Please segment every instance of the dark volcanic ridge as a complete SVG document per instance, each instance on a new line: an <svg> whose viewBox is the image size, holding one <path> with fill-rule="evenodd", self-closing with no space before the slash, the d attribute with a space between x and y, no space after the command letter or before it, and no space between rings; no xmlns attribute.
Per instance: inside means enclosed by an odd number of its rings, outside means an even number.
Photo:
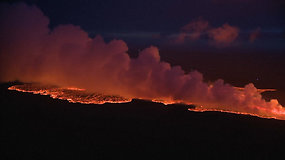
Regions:
<svg viewBox="0 0 285 160"><path fill-rule="evenodd" d="M54 99L48 96L37 95L6 90L12 84L2 84L0 88L1 100L1 117L2 123L1 132L3 151L3 160L8 158L15 159L31 158L34 159L51 159L55 157L61 158L84 159L88 158L99 159L122 159L126 158L137 159L201 159L205 158L234 159L274 159L283 154L285 129L285 125L284 121L272 119L265 119L253 116L216 112L209 112L201 113L188 111L189 106L176 104L170 105L148 101L135 99L130 102L114 104L109 103L103 104L90 104L70 103L64 100Z"/></svg>

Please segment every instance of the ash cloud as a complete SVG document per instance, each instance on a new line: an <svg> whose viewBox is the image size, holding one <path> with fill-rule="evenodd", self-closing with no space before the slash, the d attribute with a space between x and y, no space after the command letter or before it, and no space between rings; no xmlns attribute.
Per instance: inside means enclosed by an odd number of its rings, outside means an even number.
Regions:
<svg viewBox="0 0 285 160"><path fill-rule="evenodd" d="M106 43L100 35L90 39L87 33L77 26L71 25L60 25L52 30L48 28L49 20L36 6L29 6L25 4L12 4L14 5L1 4L0 33L1 37L0 46L0 81L7 81L19 80L25 82L37 82L62 86L74 86L96 92L107 94L115 94L130 98L161 99L198 104L211 108L273 116L284 118L285 112L284 108L275 100L267 102L263 99L253 84L248 84L242 91L236 89L222 80L218 80L210 84L204 82L202 74L197 71L187 73L179 66L171 66L168 62L161 61L158 48L153 46L142 50L137 58L130 58L127 52L128 48L127 44L121 40L113 40ZM220 41L233 41L237 35L237 30L229 25L225 25L221 28L213 31L213 39ZM226 36L219 37L225 30Z"/></svg>

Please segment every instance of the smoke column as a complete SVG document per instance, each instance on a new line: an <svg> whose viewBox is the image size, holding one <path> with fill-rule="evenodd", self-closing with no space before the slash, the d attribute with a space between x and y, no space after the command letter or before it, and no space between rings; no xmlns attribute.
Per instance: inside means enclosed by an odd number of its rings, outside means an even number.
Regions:
<svg viewBox="0 0 285 160"><path fill-rule="evenodd" d="M285 109L279 104L277 100L265 101L253 84L247 84L243 90L237 90L233 86L226 84L220 79L210 84L203 82L203 75L197 71L186 73L178 66L171 67L169 63L161 61L158 48L152 46L141 51L138 57L133 59L127 54L128 48L127 44L121 40L113 40L107 43L99 36L92 38L88 37L88 34L79 27L72 25L60 25L52 30L48 28L49 20L42 12L39 8L21 3L11 5L5 4L1 4L0 13L0 78L1 81L8 81L19 80L25 82L37 82L45 84L52 84L60 86L74 86L91 91L107 94L114 94L130 98L159 99L189 103L199 104L206 109L215 109L249 113L272 117L276 117L280 119L285 119Z"/></svg>

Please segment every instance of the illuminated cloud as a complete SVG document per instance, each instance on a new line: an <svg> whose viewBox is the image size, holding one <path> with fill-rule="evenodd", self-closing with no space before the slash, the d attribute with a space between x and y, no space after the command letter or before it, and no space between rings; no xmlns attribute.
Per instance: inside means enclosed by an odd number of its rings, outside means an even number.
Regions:
<svg viewBox="0 0 285 160"><path fill-rule="evenodd" d="M209 43L214 45L218 47L226 47L233 43L235 41L239 34L239 29L226 23L224 24L220 27L214 28L210 26L208 21L204 20L200 17L198 19L191 22L187 24L181 28L181 32L178 35L174 36L174 42L180 44L184 43L185 41L189 39L193 41L201 38L202 34L206 35L209 39Z"/></svg>
<svg viewBox="0 0 285 160"><path fill-rule="evenodd" d="M175 35L173 39L170 40L174 40L172 41L176 44L183 44L184 43L186 38L187 38L187 33L182 32L177 35Z"/></svg>
<svg viewBox="0 0 285 160"><path fill-rule="evenodd" d="M137 58L132 58L127 54L128 48L127 44L121 40L112 40L106 43L100 35L90 39L87 33L77 26L71 25L61 25L51 30L47 27L49 21L37 7L23 4L17 4L13 5L1 5L0 34L2 38L0 42L0 81L7 81L19 80L25 82L38 82L46 84L52 84L60 86L74 86L96 92L107 94L114 94L129 98L161 99L173 101L180 101L186 103L193 103L212 108L251 113L258 113L267 116L284 116L285 111L279 103L275 100L268 102L264 100L253 84L246 85L244 90L240 91L228 84L224 84L223 80L218 80L210 85L204 82L202 74L197 71L193 71L189 73L185 73L180 66L171 66L168 62L161 61L158 48L153 46L142 50ZM238 28L226 24L218 28L209 30L209 36L218 44L228 44L233 42L238 36ZM203 30L207 27L200 27L197 23L184 28L197 31Z"/></svg>
<svg viewBox="0 0 285 160"><path fill-rule="evenodd" d="M257 39L260 34L261 30L261 29L259 26L258 28L251 32L249 37L249 41L252 43Z"/></svg>
<svg viewBox="0 0 285 160"><path fill-rule="evenodd" d="M227 23L222 26L217 28L210 29L208 32L209 37L212 41L213 39L213 44L217 45L218 46L227 46L234 42L238 36L239 34L239 29L237 27L231 26Z"/></svg>
<svg viewBox="0 0 285 160"><path fill-rule="evenodd" d="M200 16L198 19L191 22L182 27L180 33L179 33L172 38L174 38L173 42L177 44L183 44L186 40L190 39L191 40L198 40L204 32L208 29L209 25L208 21L203 20Z"/></svg>
<svg viewBox="0 0 285 160"><path fill-rule="evenodd" d="M202 33L206 31L208 29L209 25L208 21L203 20L201 17L199 18L198 19L198 20L193 21L187 24L181 28L182 32L187 33L189 33L188 37L193 40L199 39Z"/></svg>

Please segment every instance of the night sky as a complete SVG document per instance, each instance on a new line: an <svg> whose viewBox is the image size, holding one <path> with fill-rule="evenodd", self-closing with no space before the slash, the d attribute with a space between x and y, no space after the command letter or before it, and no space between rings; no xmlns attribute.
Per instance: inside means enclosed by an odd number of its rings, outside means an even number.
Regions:
<svg viewBox="0 0 285 160"><path fill-rule="evenodd" d="M171 0L146 0L142 1L122 0L117 1L111 0L97 0L91 1L85 0L81 1L67 0L56 1L53 0L49 1L26 1L32 4L37 4L51 20L51 26L72 23L70 24L80 25L84 30L98 32L129 32L133 31L150 32L175 32L182 26L194 19L201 16L211 22L213 26L218 26L226 22L232 25L237 26L245 31L254 29L258 27L264 28L265 31L279 32L284 31L285 24L284 19L284 1L280 0L251 0L247 1L243 0L233 0L229 1L225 0L207 0L193 1L179 0L175 1Z"/></svg>
<svg viewBox="0 0 285 160"><path fill-rule="evenodd" d="M219 27L226 23L239 29L238 36L234 42L236 47L241 48L246 48L279 49L284 50L284 30L285 26L284 9L284 1L282 0L223 0L201 0L197 1L181 0L140 0L136 1L130 0L96 0L92 1L86 0L79 1L71 0L63 0L59 1L55 0L44 1L32 0L24 1L25 3L37 5L43 12L46 16L50 18L50 27L53 28L61 24L71 24L78 25L92 36L99 34L108 39L118 38L137 45L157 45L161 46L168 45L174 45L168 40L179 34L182 27L189 23L201 18L208 22L212 28ZM208 37L202 37L199 42L195 41L184 42L184 46L192 48L202 48L209 47L208 42ZM253 31L257 31L258 35L255 43L248 43L250 35Z"/></svg>

